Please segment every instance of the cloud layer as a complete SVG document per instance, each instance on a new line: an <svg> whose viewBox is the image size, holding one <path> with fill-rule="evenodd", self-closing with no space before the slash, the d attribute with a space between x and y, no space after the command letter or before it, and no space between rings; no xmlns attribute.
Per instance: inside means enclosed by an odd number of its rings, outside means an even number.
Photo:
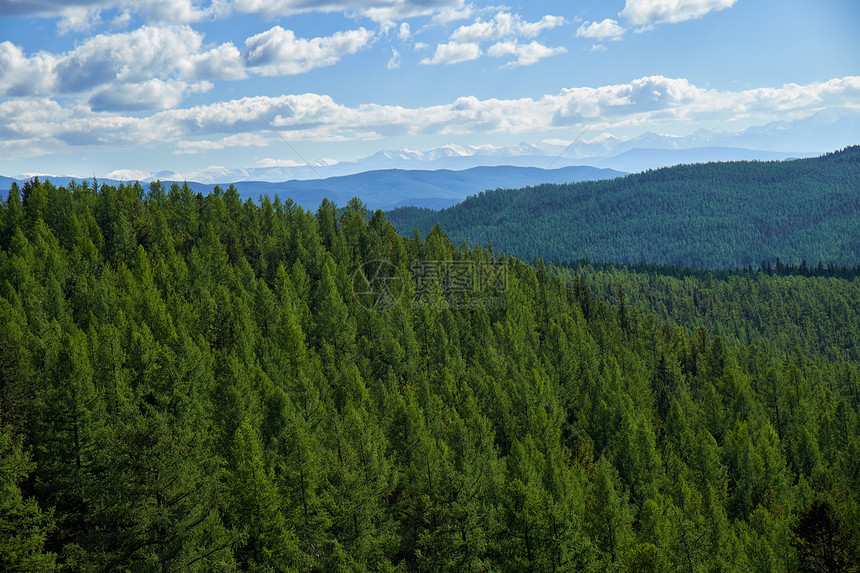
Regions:
<svg viewBox="0 0 860 573"><path fill-rule="evenodd" d="M419 16L461 17L469 11L463 0L318 0L313 2L306 0L212 0L208 1L180 0L42 0L38 2L22 2L18 0L0 0L0 16L29 16L61 19L58 27L61 32L75 29L80 30L101 22L106 15L111 15L114 23L126 22L133 14L152 24L188 24L205 20L225 18L233 14L251 14L267 18L282 17L311 12L355 12L378 22L393 22Z"/></svg>
<svg viewBox="0 0 860 573"><path fill-rule="evenodd" d="M851 105L860 99L860 77L854 76L803 85L788 84L778 88L761 88L739 91L722 91L698 87L685 79L650 76L627 83L596 87L574 87L536 99L479 99L469 95L445 104L414 108L373 104L346 106L325 95L308 94L245 98L182 109L166 110L143 117L65 107L48 98L12 99L0 103L0 149L13 154L26 145L37 149L108 145L172 144L177 152L190 153L234 146L262 146L276 140L264 120L288 140L341 141L374 139L407 135L446 135L486 133L544 133L586 125L599 118L597 130L629 125L653 128L679 121L729 122L735 119L754 116L761 122L813 113L822 108ZM171 90L170 86L143 84L142 98L150 91Z"/></svg>

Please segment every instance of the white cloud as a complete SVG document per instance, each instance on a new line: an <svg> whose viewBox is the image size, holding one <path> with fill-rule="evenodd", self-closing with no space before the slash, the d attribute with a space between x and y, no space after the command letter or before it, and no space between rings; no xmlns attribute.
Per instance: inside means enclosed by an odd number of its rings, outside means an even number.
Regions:
<svg viewBox="0 0 860 573"><path fill-rule="evenodd" d="M188 86L185 82L175 81L164 82L158 79L153 79L145 82L124 85L122 89L117 89L110 87L97 92L89 99L90 108L94 111L141 111L153 109L168 109L177 106L182 100L183 94Z"/></svg>
<svg viewBox="0 0 860 573"><path fill-rule="evenodd" d="M193 0L135 0L122 3L135 8L147 16L148 21L158 23L190 23L200 21L212 16L218 8L219 2L210 2L208 9L200 9Z"/></svg>
<svg viewBox="0 0 860 573"><path fill-rule="evenodd" d="M0 17L16 15L36 17L59 18L58 28L60 32L85 29L99 22L102 13L117 12L118 23L127 22L131 14L142 16L149 24L185 24L226 17L234 13L252 14L267 18L286 17L303 13L351 12L360 14L380 23L399 22L409 18L424 16L436 17L445 22L469 17L472 11L463 0L322 0L311 2L307 0L42 0L36 2L23 2L19 0L0 0Z"/></svg>
<svg viewBox="0 0 860 573"><path fill-rule="evenodd" d="M452 7L446 7L439 10L433 15L433 23L439 25L444 25L456 21L470 19L474 11L472 4L464 4L464 2L459 2L459 5Z"/></svg>
<svg viewBox="0 0 860 573"><path fill-rule="evenodd" d="M487 54L494 57L516 56L517 59L512 61L505 65L505 67L514 67L531 65L544 58L564 53L567 51L564 47L551 48L534 41L527 44L520 44L515 41L497 42L488 49Z"/></svg>
<svg viewBox="0 0 860 573"><path fill-rule="evenodd" d="M194 154L207 151L219 150L232 147L265 147L269 143L268 139L257 134L247 133L241 133L214 140L179 141L176 145L177 149L176 153L183 154Z"/></svg>
<svg viewBox="0 0 860 573"><path fill-rule="evenodd" d="M401 61L399 52L397 50L393 50L392 56L387 64L387 69L391 70L392 69L399 69Z"/></svg>
<svg viewBox="0 0 860 573"><path fill-rule="evenodd" d="M351 4L345 10L358 10L361 14L378 22L395 22L417 17L426 16L451 15L465 9L463 0L359 0L352 2L342 2L338 4Z"/></svg>
<svg viewBox="0 0 860 573"><path fill-rule="evenodd" d="M241 55L246 66L263 75L270 76L300 74L316 68L334 64L344 55L353 54L367 46L374 37L373 33L362 28L343 32L338 32L331 36L309 39L297 38L293 31L283 29L279 25L265 32L248 38Z"/></svg>
<svg viewBox="0 0 860 573"><path fill-rule="evenodd" d="M95 35L65 54L40 53L28 55L11 42L0 42L0 96L16 97L76 95L90 102L96 111L163 109L178 106L184 93L205 91L212 87L211 80L238 80L253 74L270 76L296 74L336 63L341 57L361 50L373 41L375 34L362 28L311 39L297 38L293 32L277 26L247 39L242 52L230 42L203 50L203 35L186 25L166 27L145 26L130 32Z"/></svg>
<svg viewBox="0 0 860 573"><path fill-rule="evenodd" d="M52 69L55 64L56 58L50 54L42 52L28 58L18 46L7 41L0 43L0 95L15 96L38 95L45 95L50 94L52 83Z"/></svg>
<svg viewBox="0 0 860 573"><path fill-rule="evenodd" d="M608 49L605 45L599 44L593 44L590 50L590 51L594 52L598 52L607 51Z"/></svg>
<svg viewBox="0 0 860 573"><path fill-rule="evenodd" d="M132 15L130 9L124 9L111 20L111 27L118 29L125 28L131 21Z"/></svg>
<svg viewBox="0 0 860 573"><path fill-rule="evenodd" d="M397 35L399 39L403 41L407 40L411 36L411 32L409 23L403 22L400 26Z"/></svg>
<svg viewBox="0 0 860 573"><path fill-rule="evenodd" d="M258 161L257 164L258 167L266 168L279 167L291 167L304 166L305 163L293 160L288 160L268 158L265 158Z"/></svg>
<svg viewBox="0 0 860 573"><path fill-rule="evenodd" d="M599 41L607 39L616 40L620 40L625 32L625 29L618 24L614 19L606 19L600 22L585 22L576 30L576 36L595 39Z"/></svg>
<svg viewBox="0 0 860 573"><path fill-rule="evenodd" d="M212 80L216 79L235 80L246 78L247 72L243 63L240 51L231 43L226 43L217 46L206 52L193 55L179 62L180 76L185 79L203 79Z"/></svg>
<svg viewBox="0 0 860 573"><path fill-rule="evenodd" d="M632 25L645 25L661 23L675 23L702 17L712 11L718 11L733 6L738 0L626 0L626 4L620 15L625 17Z"/></svg>
<svg viewBox="0 0 860 573"><path fill-rule="evenodd" d="M238 12L259 15L271 18L288 16L301 13L318 12L328 13L333 12L356 12L381 23L396 22L419 16L431 16L444 11L462 9L464 4L463 0L323 0L312 2L305 0L223 0L227 9Z"/></svg>
<svg viewBox="0 0 860 573"><path fill-rule="evenodd" d="M199 52L203 39L202 35L187 26L165 27L145 26L131 32L118 34L100 34L91 38L58 60L54 70L57 90L62 93L84 92L99 85L113 82L128 83L142 82L155 78L165 79L174 74L179 64Z"/></svg>
<svg viewBox="0 0 860 573"><path fill-rule="evenodd" d="M0 43L0 67L5 73L0 74L0 95L15 96L84 94L102 92L108 86L119 89L138 90L139 95L152 92L154 86L181 79L204 79L201 73L193 73L194 65L200 67L211 54L199 54L203 36L186 26L163 28L145 26L132 32L116 34L102 34L91 37L71 51L58 55L41 52L28 57L16 46L8 42ZM223 62L219 62L218 70L232 69ZM149 81L149 88L141 87ZM124 97L119 93L114 99Z"/></svg>
<svg viewBox="0 0 860 573"><path fill-rule="evenodd" d="M467 43L452 42L444 44L439 44L432 58L421 59L420 64L428 65L443 64L454 64L474 60L480 57L482 53L478 44L471 42Z"/></svg>
<svg viewBox="0 0 860 573"><path fill-rule="evenodd" d="M63 15L57 26L58 34L63 35L71 31L77 32L86 30L99 21L100 11L95 8L83 6L70 6L63 11Z"/></svg>
<svg viewBox="0 0 860 573"><path fill-rule="evenodd" d="M544 133L548 137L586 125L599 118L595 128L604 131L625 126L639 126L657 130L662 126L702 122L719 126L740 117L761 123L807 116L823 108L855 105L860 97L860 77L847 77L803 85L792 84L738 91L723 91L699 87L685 79L652 76L626 83L595 87L574 87L538 98L502 99L479 99L473 96L462 97L448 103L416 108L371 104L350 106L338 103L327 95L309 94L246 98L183 109L170 109L143 117L104 112L98 114L78 105L65 107L45 98L22 98L0 101L0 146L7 158L21 157L35 149L67 150L83 146L133 146L164 143L175 145L180 153L239 146L263 145L274 140L264 119L284 138L294 141L346 141L422 135ZM502 45L495 50L510 52L511 48Z"/></svg>
<svg viewBox="0 0 860 573"><path fill-rule="evenodd" d="M565 18L557 16L545 15L540 21L531 23L521 23L518 28L519 35L520 35L526 38L533 38L538 36L542 31L561 26L565 23Z"/></svg>
<svg viewBox="0 0 860 573"><path fill-rule="evenodd" d="M141 15L149 24L168 25L189 24L214 17L223 6L223 2L216 0L201 8L198 2L191 0L64 0L43 0L37 3L32 3L34 10L32 14L60 18L57 27L60 34L70 31L79 31L86 30L101 23L101 14L116 10L116 15L112 20L113 26L123 26L128 24L132 14ZM4 5L15 0L0 0L0 14Z"/></svg>
<svg viewBox="0 0 860 573"><path fill-rule="evenodd" d="M566 52L564 47L551 48L535 41L525 44L519 42L520 38L532 39L543 31L563 25L566 21L561 17L548 15L536 22L526 22L519 15L501 11L490 20L478 19L471 24L458 27L451 35L448 43L439 44L433 57L422 59L421 64L452 64L477 59L484 54L479 45L483 42L494 42L485 53L493 57L515 56L517 58L501 67L508 68L534 64L542 58Z"/></svg>
<svg viewBox="0 0 860 573"><path fill-rule="evenodd" d="M534 38L544 30L559 26L564 23L564 18L550 15L544 16L540 21L531 23L523 21L519 15L499 11L492 20L486 21L479 18L472 24L459 27L451 36L452 41L464 43L471 42L493 41L508 37L517 37Z"/></svg>

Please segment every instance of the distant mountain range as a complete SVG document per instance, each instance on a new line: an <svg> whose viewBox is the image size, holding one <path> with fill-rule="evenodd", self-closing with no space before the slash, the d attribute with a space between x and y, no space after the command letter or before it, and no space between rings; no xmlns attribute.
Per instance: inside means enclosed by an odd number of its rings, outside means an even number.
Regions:
<svg viewBox="0 0 860 573"><path fill-rule="evenodd" d="M295 180L283 182L239 181L234 185L242 198L256 200L265 193L273 198L277 195L283 200L289 198L306 209L316 210L325 197L342 206L355 196L361 198L368 208L388 210L405 206L415 206L436 209L449 207L485 190L530 186L545 183L563 183L614 178L625 174L611 169L586 166L574 166L548 170L531 167L501 166L484 166L459 171L447 170L406 170L390 169L369 171L350 175L311 180ZM214 189L213 184L188 181L188 185L196 192L208 193ZM26 181L2 177L0 183L6 191L14 180L21 186ZM66 177L48 178L55 186L68 185L71 178ZM113 185L121 184L118 180L106 179L98 182ZM168 188L173 182L165 181Z"/></svg>
<svg viewBox="0 0 860 573"><path fill-rule="evenodd" d="M557 140L504 146L451 144L428 150L383 150L360 160L343 162L321 159L306 165L241 168L237 169L216 167L188 172L163 171L155 173L118 169L101 179L109 183L124 181L188 181L193 190L204 192L219 184L223 187L234 182L243 196L255 199L262 193L291 197L300 204L310 206L327 194L339 203L357 194L371 206L387 209L398 205L449 206L467 196L487 189L528 185L530 181L572 182L587 178L613 177L620 172L632 173L674 165L718 161L779 160L808 157L860 143L860 109L827 109L800 120L775 122L734 132L700 130L685 137L647 133L625 141L605 133L571 142ZM558 172L541 179L534 173L512 170L482 170L454 175L451 171L462 172L489 167L536 168L544 172ZM566 168L584 166L614 171L559 171ZM13 179L0 176L0 190L7 190ZM55 184L66 184L72 178L49 176ZM15 177L19 181L30 179L29 174ZM355 180L341 178L364 174ZM450 172L429 175L433 170Z"/></svg>
<svg viewBox="0 0 860 573"><path fill-rule="evenodd" d="M211 184L247 181L265 181L272 182L320 179L386 169L421 170L463 170L481 166L503 166L535 167L546 169L586 165L631 172L688 163L746 160L776 160L809 157L860 143L860 109L829 109L800 120L775 122L734 132L701 130L686 136L663 135L649 132L625 141L608 134L586 135L581 139L571 142L554 140L505 146L485 145L478 146L451 144L423 151L410 149L384 150L359 160L343 162L321 159L307 165L245 168L240 169L216 168L195 171L150 173L115 171L106 177L122 180L185 180Z"/></svg>

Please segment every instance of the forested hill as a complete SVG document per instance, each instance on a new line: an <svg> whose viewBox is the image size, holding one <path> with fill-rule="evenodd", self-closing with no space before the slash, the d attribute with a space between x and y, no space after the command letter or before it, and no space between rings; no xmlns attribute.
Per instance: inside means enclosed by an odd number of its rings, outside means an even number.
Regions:
<svg viewBox="0 0 860 573"><path fill-rule="evenodd" d="M712 334L736 343L759 345L776 354L788 353L798 349L811 356L819 356L831 361L846 360L860 362L860 269L842 269L841 273L835 269L817 269L781 274L772 269L717 272L647 266L598 265L580 261L555 268L568 280L584 280L597 298L617 304L622 297L626 304L643 312L656 315L660 321L683 328L691 336L697 328L704 327Z"/></svg>
<svg viewBox="0 0 860 573"><path fill-rule="evenodd" d="M623 302L603 303L581 273L570 282L545 267L496 256L483 248L458 249L438 228L423 238L402 239L380 210L369 217L358 200L341 212L325 201L315 214L280 200L242 203L234 189L202 196L180 186L62 187L30 183L0 203L0 571L690 571L746 571L851 570L860 549L860 379L859 365L810 354L727 342L701 327L689 334Z"/></svg>
<svg viewBox="0 0 860 573"><path fill-rule="evenodd" d="M802 260L852 266L860 265L860 147L856 146L818 158L778 162L734 162L685 165L644 172L610 180L484 192L442 212L413 208L393 210L388 216L399 232L409 237L415 228L426 234L437 222L456 243L490 244L508 254L522 258L571 261L581 259L619 263L643 262L709 268L733 268L778 259L798 265Z"/></svg>

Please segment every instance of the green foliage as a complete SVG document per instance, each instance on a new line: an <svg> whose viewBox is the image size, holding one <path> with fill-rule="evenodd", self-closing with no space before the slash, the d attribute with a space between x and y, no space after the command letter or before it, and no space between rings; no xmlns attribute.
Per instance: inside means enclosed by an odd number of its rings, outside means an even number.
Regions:
<svg viewBox="0 0 860 573"><path fill-rule="evenodd" d="M43 512L34 498L24 498L20 487L34 467L28 455L24 452L20 439L13 435L9 426L0 421L0 567L5 571L55 571L55 555L44 550L44 544L47 536L53 529L54 525L51 514Z"/></svg>
<svg viewBox="0 0 860 573"><path fill-rule="evenodd" d="M711 275L585 265L564 269L496 256L482 247L457 248L440 227L427 229L427 238L402 239L380 211L369 215L357 199L341 211L328 201L314 214L279 199L242 203L233 188L203 197L182 186L54 186L35 180L0 204L0 568L7 570L132 571L752 571L851 570L860 544L860 383L856 278L746 271ZM385 305L376 308L360 296L397 281ZM636 184L653 189L676 171L644 174ZM385 261L392 276L372 274L371 261ZM764 177L772 165L741 166ZM419 281L407 278L418 269L433 271Z"/></svg>
<svg viewBox="0 0 860 573"><path fill-rule="evenodd" d="M648 171L610 180L487 191L440 212L412 207L393 210L389 217L400 232L409 237L415 228L426 234L434 224L440 224L456 242L487 244L519 258L569 261L580 259L627 264L646 263L705 268L736 268L780 258L804 268L817 261L855 267L860 265L860 203L856 191L860 173L860 147L856 146L818 158L780 162L739 162L684 165Z"/></svg>

